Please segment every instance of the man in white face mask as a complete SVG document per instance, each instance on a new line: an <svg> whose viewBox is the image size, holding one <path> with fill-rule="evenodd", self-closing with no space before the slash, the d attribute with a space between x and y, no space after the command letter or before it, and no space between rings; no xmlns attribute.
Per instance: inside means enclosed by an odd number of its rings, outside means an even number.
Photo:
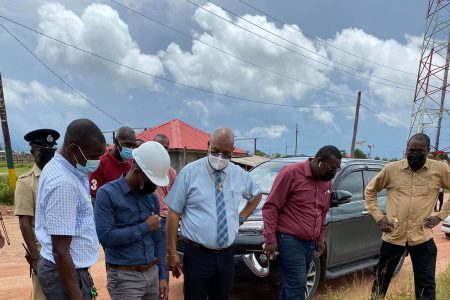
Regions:
<svg viewBox="0 0 450 300"><path fill-rule="evenodd" d="M261 194L259 188L252 180L246 171L230 162L231 155L234 149L234 139L233 132L227 128L217 128L211 137L208 156L187 165L180 173L166 198L166 202L169 208L167 228L167 243L168 247L167 264L174 276L179 277L184 271L184 297L191 300L216 299L228 299L234 278L234 251L233 244L238 232L238 228L252 213L258 205L261 199ZM185 250L183 260L183 270L176 250L177 234L181 216L181 238L185 245ZM239 212L239 205L245 199L246 203L244 208Z"/></svg>

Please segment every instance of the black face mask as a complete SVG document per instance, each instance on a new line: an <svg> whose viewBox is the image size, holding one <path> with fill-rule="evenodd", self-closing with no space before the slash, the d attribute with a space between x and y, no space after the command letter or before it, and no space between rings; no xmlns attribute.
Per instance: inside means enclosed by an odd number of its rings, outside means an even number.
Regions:
<svg viewBox="0 0 450 300"><path fill-rule="evenodd" d="M426 159L426 155L424 154L408 154L407 157L408 163L410 167L413 171L417 171L422 168L422 167L425 163Z"/></svg>
<svg viewBox="0 0 450 300"><path fill-rule="evenodd" d="M333 173L327 173L319 177L320 180L326 182L332 180L335 176L335 174Z"/></svg>
<svg viewBox="0 0 450 300"><path fill-rule="evenodd" d="M138 194L141 195L147 195L152 193L155 192L155 191L157 187L153 182L149 181L144 181L144 185L143 187L139 187Z"/></svg>
<svg viewBox="0 0 450 300"><path fill-rule="evenodd" d="M50 152L42 152L35 158L35 162L38 167L42 170L47 163L54 157L54 151Z"/></svg>

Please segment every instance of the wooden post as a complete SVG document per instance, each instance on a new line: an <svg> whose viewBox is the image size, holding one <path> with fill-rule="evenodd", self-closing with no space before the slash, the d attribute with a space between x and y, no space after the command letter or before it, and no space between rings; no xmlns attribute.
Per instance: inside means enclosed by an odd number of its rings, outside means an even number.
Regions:
<svg viewBox="0 0 450 300"><path fill-rule="evenodd" d="M16 171L14 167L14 164L12 150L10 137L8 125L6 112L6 108L3 90L2 78L0 73L0 117L3 135L5 148L7 165L8 169L8 175L10 187L15 190L16 180Z"/></svg>

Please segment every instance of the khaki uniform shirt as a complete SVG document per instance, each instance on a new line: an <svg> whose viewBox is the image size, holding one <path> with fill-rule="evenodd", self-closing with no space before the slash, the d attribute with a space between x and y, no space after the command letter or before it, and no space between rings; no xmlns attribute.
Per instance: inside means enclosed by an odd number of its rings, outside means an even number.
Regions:
<svg viewBox="0 0 450 300"><path fill-rule="evenodd" d="M387 188L386 213L388 221L394 225L394 230L390 233L383 233L383 240L390 243L403 246L407 243L412 246L426 242L433 237L433 233L432 229L423 227L424 223L424 219L431 216L438 197L439 189L442 188L450 189L450 167L446 164L433 160L427 159L423 168L416 172L412 171L409 167L407 160L404 159L400 161L390 163L370 182L365 191L366 208L378 223L384 216L379 207L377 201L377 193ZM450 213L450 202L446 202L437 217L443 221Z"/></svg>
<svg viewBox="0 0 450 300"><path fill-rule="evenodd" d="M17 216L35 216L36 204L36 194L38 182L41 171L35 164L32 169L18 178L16 185L14 201L15 201L15 209L14 214ZM32 224L34 230L34 217ZM36 243L38 242L35 236Z"/></svg>

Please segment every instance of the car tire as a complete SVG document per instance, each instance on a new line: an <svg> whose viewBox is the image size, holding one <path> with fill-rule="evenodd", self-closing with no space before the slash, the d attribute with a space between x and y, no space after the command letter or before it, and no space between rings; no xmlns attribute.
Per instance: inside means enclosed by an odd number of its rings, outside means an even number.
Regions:
<svg viewBox="0 0 450 300"><path fill-rule="evenodd" d="M306 299L309 300L314 299L314 296L317 290L321 277L322 267L320 258L314 255L314 257L308 272L307 277L307 288Z"/></svg>
<svg viewBox="0 0 450 300"><path fill-rule="evenodd" d="M396 276L400 271L405 259L406 255L407 252L405 251L399 261L394 271L393 276Z"/></svg>
<svg viewBox="0 0 450 300"><path fill-rule="evenodd" d="M445 233L445 236L448 238L450 238L450 233Z"/></svg>

